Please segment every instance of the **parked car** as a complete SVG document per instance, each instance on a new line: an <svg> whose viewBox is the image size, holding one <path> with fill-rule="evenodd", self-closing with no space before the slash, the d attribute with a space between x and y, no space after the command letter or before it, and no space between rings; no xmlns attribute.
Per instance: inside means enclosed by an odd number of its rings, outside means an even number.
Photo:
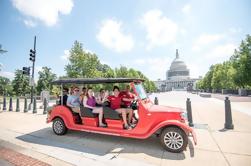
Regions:
<svg viewBox="0 0 251 166"><path fill-rule="evenodd" d="M123 122L119 114L106 105L103 106L104 117L104 121L107 125L107 128L98 127L98 117L83 106L80 106L80 114L72 112L69 107L62 105L56 105L48 112L47 119L47 123L53 122L52 127L55 134L60 135L64 135L68 129L73 130L89 132L123 137L127 137L141 139L145 139L153 135L158 136L161 144L167 151L177 153L181 152L186 149L188 142L189 136L192 136L195 145L197 142L196 136L193 129L186 124L186 118L184 117L184 113L181 108L166 106L154 105L153 103L148 97L143 87L142 83L144 80L136 78L77 78L73 79L62 79L54 81L52 84L60 85L62 90L64 85L82 85L99 84L130 83L131 88L133 89L133 93L137 96L137 108L139 117L136 126L130 130L123 130Z"/></svg>

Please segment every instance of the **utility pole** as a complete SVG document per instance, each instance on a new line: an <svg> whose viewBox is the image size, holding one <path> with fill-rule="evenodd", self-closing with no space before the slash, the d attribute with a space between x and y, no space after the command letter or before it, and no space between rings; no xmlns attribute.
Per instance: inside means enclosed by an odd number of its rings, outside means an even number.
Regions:
<svg viewBox="0 0 251 166"><path fill-rule="evenodd" d="M30 61L32 61L32 74L30 82L31 86L31 98L29 106L29 110L31 110L31 104L33 103L34 93L34 71L35 65L36 49L36 35L34 38L34 46L33 51L31 48L30 51Z"/></svg>

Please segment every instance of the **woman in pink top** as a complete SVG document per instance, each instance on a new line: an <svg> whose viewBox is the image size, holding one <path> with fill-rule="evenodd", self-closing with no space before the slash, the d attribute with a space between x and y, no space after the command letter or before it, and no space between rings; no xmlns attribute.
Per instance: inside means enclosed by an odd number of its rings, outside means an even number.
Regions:
<svg viewBox="0 0 251 166"><path fill-rule="evenodd" d="M88 95L84 96L83 101L84 108L85 107L92 109L92 113L96 113L99 114L99 127L106 127L106 125L102 122L103 116L103 108L101 107L96 107L96 100L94 96L94 94L92 90L92 88L88 88L87 93L87 94Z"/></svg>

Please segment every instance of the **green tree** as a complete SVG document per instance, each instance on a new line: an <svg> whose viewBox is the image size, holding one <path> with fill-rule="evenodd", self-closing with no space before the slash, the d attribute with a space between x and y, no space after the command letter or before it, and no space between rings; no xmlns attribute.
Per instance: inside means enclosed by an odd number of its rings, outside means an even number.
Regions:
<svg viewBox="0 0 251 166"><path fill-rule="evenodd" d="M57 96L61 95L61 91L59 87L54 85L52 85L52 89L51 92L52 94Z"/></svg>
<svg viewBox="0 0 251 166"><path fill-rule="evenodd" d="M229 61L227 61L223 63L222 68L223 72L222 70L222 75L221 84L223 89L236 89L236 86L234 82L234 75L236 71L235 70L233 67L232 63Z"/></svg>
<svg viewBox="0 0 251 166"><path fill-rule="evenodd" d="M46 67L42 67L42 70L38 72L39 76L39 77L36 88L37 89L37 93L40 94L41 92L41 91L45 90L49 90L51 93L52 91L53 86L51 86L51 82L55 80L56 78L56 74L55 74L51 72L51 68Z"/></svg>
<svg viewBox="0 0 251 166"><path fill-rule="evenodd" d="M5 77L0 76L0 95L6 95L7 94L12 95L12 87L10 79L9 79Z"/></svg>
<svg viewBox="0 0 251 166"><path fill-rule="evenodd" d="M101 66L101 64L96 54L94 54L84 51L83 47L81 43L77 41L75 41L73 46L71 50L70 51L69 63L70 64L66 65L65 69L68 77L72 77L76 78L77 77L90 78L97 77L101 77L102 73L102 72L98 70Z"/></svg>
<svg viewBox="0 0 251 166"><path fill-rule="evenodd" d="M209 70L206 74L204 78L203 79L203 85L204 89L206 89L211 90L212 88L211 84L214 70L215 66L213 65L212 65Z"/></svg>
<svg viewBox="0 0 251 166"><path fill-rule="evenodd" d="M15 72L15 76L13 81L12 82L13 90L14 94L19 95L17 96L21 95L24 95L28 93L30 93L29 78L27 75L23 75L22 72L22 70L16 70Z"/></svg>
<svg viewBox="0 0 251 166"><path fill-rule="evenodd" d="M131 68L128 69L128 68L124 66L120 66L119 68L112 69L109 65L105 64L101 64L99 60L97 55L95 54L84 51L83 46L80 42L76 41L75 41L70 51L69 64L66 65L65 68L67 75L67 77L78 78L78 77L87 78L103 77L106 78L116 78L120 77L129 78L129 77L142 78L146 80L144 83L145 86L148 92L157 90L156 89L155 84L151 81L139 71L136 70ZM106 84L102 86L98 85L93 86L93 87L96 91L102 87L106 89L112 89L112 84ZM125 85L121 85L121 89L125 88Z"/></svg>
<svg viewBox="0 0 251 166"><path fill-rule="evenodd" d="M234 53L229 60L221 64L211 65L210 69L202 80L197 83L198 87L204 89L229 89L246 88L250 88L251 90L251 36L247 35L246 39L242 41L238 49L235 50Z"/></svg>
<svg viewBox="0 0 251 166"><path fill-rule="evenodd" d="M240 88L246 88L251 86L251 36L249 35L247 35L246 39L243 41L241 43L238 50L235 50L234 54L233 55L230 59L236 72L235 71L234 77L234 81L236 85Z"/></svg>
<svg viewBox="0 0 251 166"><path fill-rule="evenodd" d="M214 69L212 73L213 73L212 76L211 83L211 87L214 89L221 89L223 88L221 82L223 74L222 65L223 64L216 64L215 66L214 64Z"/></svg>

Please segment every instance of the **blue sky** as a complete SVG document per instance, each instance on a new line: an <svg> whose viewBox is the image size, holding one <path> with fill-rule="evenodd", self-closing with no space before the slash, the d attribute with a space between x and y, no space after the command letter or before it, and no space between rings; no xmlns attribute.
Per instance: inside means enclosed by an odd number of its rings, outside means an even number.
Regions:
<svg viewBox="0 0 251 166"><path fill-rule="evenodd" d="M16 69L31 65L29 58L29 49L33 47L33 39L35 34L37 37L37 55L35 76L42 66L49 66L55 74L60 75L65 75L64 66L68 63L67 59L68 51L72 46L75 40L82 42L86 50L97 54L102 63L105 63L114 68L122 65L135 68L141 71L152 80L165 79L165 74L175 56L175 48L179 49L181 59L185 61L190 71L191 77L203 76L208 70L211 64L222 62L230 57L243 39L245 38L246 34L251 34L251 0L205 0L201 1L197 0L129 0L125 1L109 0L106 1L94 0L89 1L83 0L0 0L0 18L1 22L0 31L0 45L9 52L0 55L1 70L0 75L12 78Z"/></svg>

